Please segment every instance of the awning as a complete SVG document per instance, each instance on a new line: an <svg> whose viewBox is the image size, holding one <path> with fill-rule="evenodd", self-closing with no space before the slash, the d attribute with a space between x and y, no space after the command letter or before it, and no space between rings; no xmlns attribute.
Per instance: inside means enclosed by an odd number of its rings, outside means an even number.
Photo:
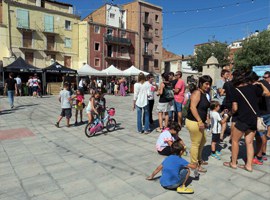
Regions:
<svg viewBox="0 0 270 200"><path fill-rule="evenodd" d="M87 64L84 65L77 71L80 76L103 76L107 74L103 72L95 69Z"/></svg>
<svg viewBox="0 0 270 200"><path fill-rule="evenodd" d="M62 65L57 62L56 62L51 65L43 69L45 72L54 73L61 73L76 74L77 72L77 71L73 69L66 67Z"/></svg>
<svg viewBox="0 0 270 200"><path fill-rule="evenodd" d="M30 64L27 63L23 58L19 57L20 58L17 58L14 62L3 68L5 70L3 71L10 72L31 72L36 73L34 72L41 73L42 71L42 69L34 66Z"/></svg>

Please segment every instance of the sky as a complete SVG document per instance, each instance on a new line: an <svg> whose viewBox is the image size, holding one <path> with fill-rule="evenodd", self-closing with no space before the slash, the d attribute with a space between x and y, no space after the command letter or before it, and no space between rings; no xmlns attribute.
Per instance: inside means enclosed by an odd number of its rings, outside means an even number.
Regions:
<svg viewBox="0 0 270 200"><path fill-rule="evenodd" d="M148 2L159 6L163 8L163 47L172 52L179 55L192 55L194 50L194 45L203 43L214 40L229 43L236 40L242 39L257 30L261 31L267 29L267 27L270 23L270 0L145 0ZM73 5L77 14L83 18L93 11L106 3L122 4L132 2L132 0L57 0L59 1L69 3Z"/></svg>

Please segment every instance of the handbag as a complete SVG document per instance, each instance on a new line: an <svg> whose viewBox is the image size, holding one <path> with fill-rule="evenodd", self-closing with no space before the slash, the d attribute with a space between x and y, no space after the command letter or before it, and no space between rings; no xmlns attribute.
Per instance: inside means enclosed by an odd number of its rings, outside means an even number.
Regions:
<svg viewBox="0 0 270 200"><path fill-rule="evenodd" d="M250 108L251 108L253 112L257 117L257 131L259 132L263 132L267 130L267 128L266 124L265 124L263 119L262 117L258 117L257 114L253 108L250 104L249 102L243 94L237 87L236 89L243 97L248 104Z"/></svg>

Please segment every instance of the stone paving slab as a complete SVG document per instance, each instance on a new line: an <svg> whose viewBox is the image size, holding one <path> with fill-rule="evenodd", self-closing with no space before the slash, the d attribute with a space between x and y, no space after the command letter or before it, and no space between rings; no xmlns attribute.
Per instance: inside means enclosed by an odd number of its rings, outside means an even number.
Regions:
<svg viewBox="0 0 270 200"><path fill-rule="evenodd" d="M154 131L148 135L141 135L136 132L136 113L131 110L132 100L131 96L124 97L106 96L109 107L116 107L116 113L115 118L119 126L116 131L109 133L103 133L91 138L87 138L84 133L85 125L69 128L65 127L65 119L61 123L61 128L56 128L54 124L61 110L56 96L49 96L44 98L15 97L15 110L9 110L7 98L0 97L1 112L0 117L0 132L5 130L5 135L15 129L26 129L35 136L30 137L10 138L0 141L0 200L5 199L11 200L16 199L22 200L26 199L37 200L49 199L54 200L70 199L74 200L95 199L101 200L106 199L120 200L133 199L156 199L219 199L268 199L270 195L270 161L266 161L263 166L254 166L254 172L250 173L240 169L235 170L223 167L222 163L229 160L230 156L229 144L223 151L220 161L209 157L211 135L207 134L207 142L203 156L208 160L207 174L201 174L198 180L194 180L191 173L190 185L196 192L191 195L182 195L175 192L166 190L161 187L158 179L154 181L148 181L144 179L161 163L164 158L156 153L155 144L158 134ZM183 127L180 135L189 148L190 144L189 132ZM154 110L154 120L157 120L157 114ZM266 153L270 153L270 143ZM189 160L189 154L183 158ZM73 117L70 123L75 123ZM85 112L83 118L87 120ZM240 158L239 163L244 163ZM242 145L241 151L245 150ZM86 99L90 99L87 94Z"/></svg>

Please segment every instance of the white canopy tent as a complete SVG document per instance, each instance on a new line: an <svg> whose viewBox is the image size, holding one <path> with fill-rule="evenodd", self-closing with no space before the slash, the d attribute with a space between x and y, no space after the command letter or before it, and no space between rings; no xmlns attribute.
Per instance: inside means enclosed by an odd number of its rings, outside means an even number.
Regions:
<svg viewBox="0 0 270 200"><path fill-rule="evenodd" d="M141 72L145 74L143 75L147 75L150 74L139 69L132 65L132 66L127 69L123 71L123 75L128 76L138 76Z"/></svg>
<svg viewBox="0 0 270 200"><path fill-rule="evenodd" d="M115 76L123 76L123 74L124 76L123 71L119 70L119 69L112 65L107 68L101 71L102 72L108 75Z"/></svg>
<svg viewBox="0 0 270 200"><path fill-rule="evenodd" d="M103 72L95 69L90 66L87 64L83 65L77 72L80 76L92 76L90 75L94 76L92 75L97 76L103 76L107 74Z"/></svg>

